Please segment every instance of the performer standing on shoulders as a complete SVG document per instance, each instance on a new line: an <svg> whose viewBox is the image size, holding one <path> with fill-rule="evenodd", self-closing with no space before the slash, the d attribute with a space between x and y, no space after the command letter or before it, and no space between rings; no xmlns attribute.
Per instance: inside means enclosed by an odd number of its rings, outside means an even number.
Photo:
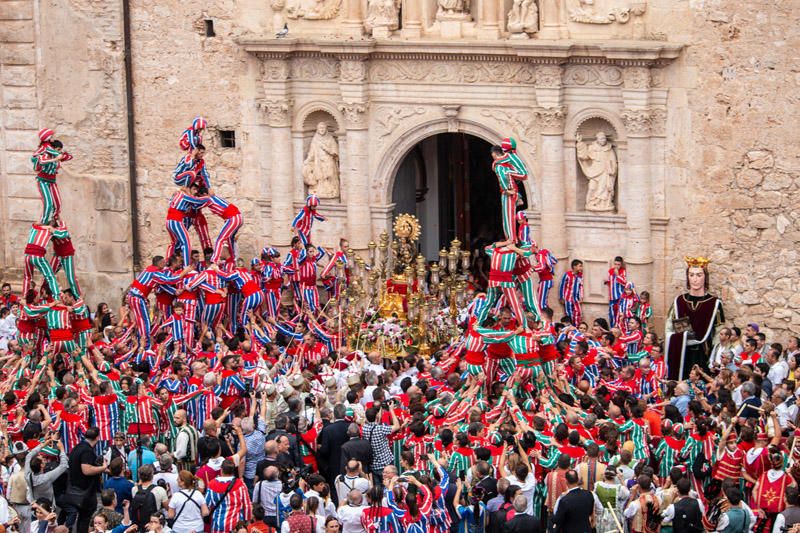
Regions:
<svg viewBox="0 0 800 533"><path fill-rule="evenodd" d="M612 327L620 327L619 318L619 304L623 294L627 281L627 274L624 259L620 256L614 257L613 265L608 272L608 277L605 283L608 287L609 293L609 322Z"/></svg>
<svg viewBox="0 0 800 533"><path fill-rule="evenodd" d="M582 315L581 304L584 296L583 283L583 264L581 260L576 259L571 262L571 271L564 273L561 280L559 290L559 300L564 306L565 312L574 326L578 327L582 319Z"/></svg>

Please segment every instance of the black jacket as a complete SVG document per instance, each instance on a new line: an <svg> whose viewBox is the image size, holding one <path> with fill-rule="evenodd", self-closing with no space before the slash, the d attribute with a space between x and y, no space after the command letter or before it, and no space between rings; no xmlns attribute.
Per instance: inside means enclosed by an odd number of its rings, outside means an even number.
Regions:
<svg viewBox="0 0 800 533"><path fill-rule="evenodd" d="M337 476L342 473L340 461L342 445L349 440L347 434L347 430L349 423L343 420L338 420L324 427L320 433L319 438L319 444L317 456L320 462L320 471L324 477L328 480L331 485Z"/></svg>
<svg viewBox="0 0 800 533"><path fill-rule="evenodd" d="M575 488L567 492L558 500L557 509L552 519L550 531L553 533L591 533L592 529L590 519L594 510L594 498L591 492L579 488Z"/></svg>
<svg viewBox="0 0 800 533"><path fill-rule="evenodd" d="M484 492L482 499L483 503L488 503L489 499L490 500L498 495L497 488L497 479L490 475L480 480L476 485L477 486L482 488Z"/></svg>
<svg viewBox="0 0 800 533"><path fill-rule="evenodd" d="M503 529L504 533L540 533L541 529L538 518L525 514L517 514L510 521L506 522Z"/></svg>
<svg viewBox="0 0 800 533"><path fill-rule="evenodd" d="M367 440L360 438L352 438L341 446L341 457L340 472L344 472L346 464L351 458L361 462L362 468L364 472L368 472L372 457L372 450L370 444Z"/></svg>

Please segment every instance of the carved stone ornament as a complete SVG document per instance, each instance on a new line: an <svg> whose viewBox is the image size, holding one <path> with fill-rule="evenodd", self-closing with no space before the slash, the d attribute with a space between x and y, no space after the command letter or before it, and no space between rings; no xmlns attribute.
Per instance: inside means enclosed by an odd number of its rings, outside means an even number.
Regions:
<svg viewBox="0 0 800 533"><path fill-rule="evenodd" d="M447 104L442 106L443 111L448 123L448 131L452 133L458 132L458 118L461 105L457 104Z"/></svg>
<svg viewBox="0 0 800 533"><path fill-rule="evenodd" d="M339 62L333 59L319 58L299 58L293 60L291 65L292 79L305 80L338 79L339 75Z"/></svg>
<svg viewBox="0 0 800 533"><path fill-rule="evenodd" d="M514 136L518 142L530 145L530 152L535 152L535 146L531 141L535 138L537 131L537 126L534 113L529 110L522 110L518 111L498 109L483 109L480 115L494 119L500 124L504 126L510 125Z"/></svg>
<svg viewBox="0 0 800 533"><path fill-rule="evenodd" d="M557 106L548 108L538 107L533 110L534 113L540 126L541 132L545 134L561 134L564 130L564 124L566 116L566 106Z"/></svg>
<svg viewBox="0 0 800 533"><path fill-rule="evenodd" d="M535 82L536 88L557 88L561 86L562 82L562 74L563 70L562 67L555 65L543 65L536 67Z"/></svg>
<svg viewBox="0 0 800 533"><path fill-rule="evenodd" d="M535 81L535 73L533 65L528 63L508 62L487 62L455 61L446 63L436 62L402 60L404 61L372 61L369 71L369 79L373 82L396 81L424 81L438 83L449 83L470 84L474 83L507 84L529 84Z"/></svg>
<svg viewBox="0 0 800 533"><path fill-rule="evenodd" d="M289 75L289 66L287 61L278 59L270 59L263 61L264 80L268 81L285 81Z"/></svg>
<svg viewBox="0 0 800 533"><path fill-rule="evenodd" d="M370 33L377 28L382 28L387 31L393 31L399 29L399 16L400 2L397 0L368 0L367 5L367 15L364 22L365 27Z"/></svg>
<svg viewBox="0 0 800 533"><path fill-rule="evenodd" d="M626 129L627 137L646 137L650 135L651 131L651 109L625 109L621 115Z"/></svg>
<svg viewBox="0 0 800 533"><path fill-rule="evenodd" d="M445 20L459 20L461 21L470 19L470 0L437 0L438 7L436 15L436 20L440 21Z"/></svg>
<svg viewBox="0 0 800 533"><path fill-rule="evenodd" d="M624 69L624 87L627 89L646 89L650 87L651 81L650 70L646 67L628 67Z"/></svg>
<svg viewBox="0 0 800 533"><path fill-rule="evenodd" d="M651 109L651 113L650 132L652 136L661 137L666 136L666 118L667 114L665 108L657 107Z"/></svg>
<svg viewBox="0 0 800 533"><path fill-rule="evenodd" d="M623 84L623 73L621 68L609 65L570 65L566 70L564 81L564 85L595 86L601 86L616 87Z"/></svg>
<svg viewBox="0 0 800 533"><path fill-rule="evenodd" d="M340 11L342 0L288 0L286 12L288 18L293 19L320 20L329 20L337 17Z"/></svg>
<svg viewBox="0 0 800 533"><path fill-rule="evenodd" d="M512 5L507 18L507 30L513 34L532 33L538 32L539 28L539 12L537 4L535 0L513 0ZM522 38L527 38L523 34Z"/></svg>
<svg viewBox="0 0 800 533"><path fill-rule="evenodd" d="M273 99L265 98L258 102L259 109L266 114L268 125L272 127L288 127L290 124L290 110L293 103L290 99Z"/></svg>
<svg viewBox="0 0 800 533"><path fill-rule="evenodd" d="M395 107L381 106L374 111L378 128L378 146L382 146L387 139L405 119L409 118L415 115L423 115L426 109L422 107Z"/></svg>
<svg viewBox="0 0 800 533"><path fill-rule="evenodd" d="M347 129L365 129L367 126L367 105L363 103L351 102L346 102L338 105L338 110L342 113L345 119Z"/></svg>
<svg viewBox="0 0 800 533"><path fill-rule="evenodd" d="M343 60L340 64L340 80L344 82L362 82L366 77L366 65L364 61L358 60Z"/></svg>
<svg viewBox="0 0 800 533"><path fill-rule="evenodd" d="M640 8L641 1L635 3L637 9L634 10L631 5L618 5L611 8L606 11L601 11L594 2L597 0L571 0L571 6L569 10L569 19L573 22L589 24L610 24L614 23L625 24L629 22L632 14L638 15L640 10L643 12L644 8Z"/></svg>

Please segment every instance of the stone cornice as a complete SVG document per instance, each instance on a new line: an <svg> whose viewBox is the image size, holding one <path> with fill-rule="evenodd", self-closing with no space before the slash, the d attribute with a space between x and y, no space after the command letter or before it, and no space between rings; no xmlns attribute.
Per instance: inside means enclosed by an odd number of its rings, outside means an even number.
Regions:
<svg viewBox="0 0 800 533"><path fill-rule="evenodd" d="M239 38L238 43L246 51L262 59L289 59L295 57L327 57L343 59L389 59L442 61L451 60L484 62L489 61L522 62L545 65L588 64L611 64L619 66L654 67L664 66L679 56L684 46L678 43L655 41L581 41L569 40L547 41L543 40L482 42L474 41L399 40L395 41L364 39L360 40L300 38L284 39L263 38L251 36Z"/></svg>

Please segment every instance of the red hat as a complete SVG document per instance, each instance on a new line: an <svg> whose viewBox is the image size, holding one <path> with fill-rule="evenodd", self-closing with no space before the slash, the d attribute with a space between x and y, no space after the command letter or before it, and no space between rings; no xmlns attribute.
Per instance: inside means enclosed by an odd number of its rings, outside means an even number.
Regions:
<svg viewBox="0 0 800 533"><path fill-rule="evenodd" d="M38 137L39 137L41 142L45 142L51 138L54 134L54 130L47 128L42 128L38 133Z"/></svg>
<svg viewBox="0 0 800 533"><path fill-rule="evenodd" d="M501 142L501 148L506 152L514 152L516 149L516 142L513 138L507 137L509 138L504 138Z"/></svg>
<svg viewBox="0 0 800 533"><path fill-rule="evenodd" d="M207 126L207 121L204 117L200 116L198 116L193 120L192 127L193 130L205 129Z"/></svg>
<svg viewBox="0 0 800 533"><path fill-rule="evenodd" d="M727 441L736 441L737 437L735 433L734 434L733 432L729 434L727 438Z"/></svg>
<svg viewBox="0 0 800 533"><path fill-rule="evenodd" d="M662 427L664 430L668 430L672 429L673 425L672 421L668 419L667 419L662 422Z"/></svg>

